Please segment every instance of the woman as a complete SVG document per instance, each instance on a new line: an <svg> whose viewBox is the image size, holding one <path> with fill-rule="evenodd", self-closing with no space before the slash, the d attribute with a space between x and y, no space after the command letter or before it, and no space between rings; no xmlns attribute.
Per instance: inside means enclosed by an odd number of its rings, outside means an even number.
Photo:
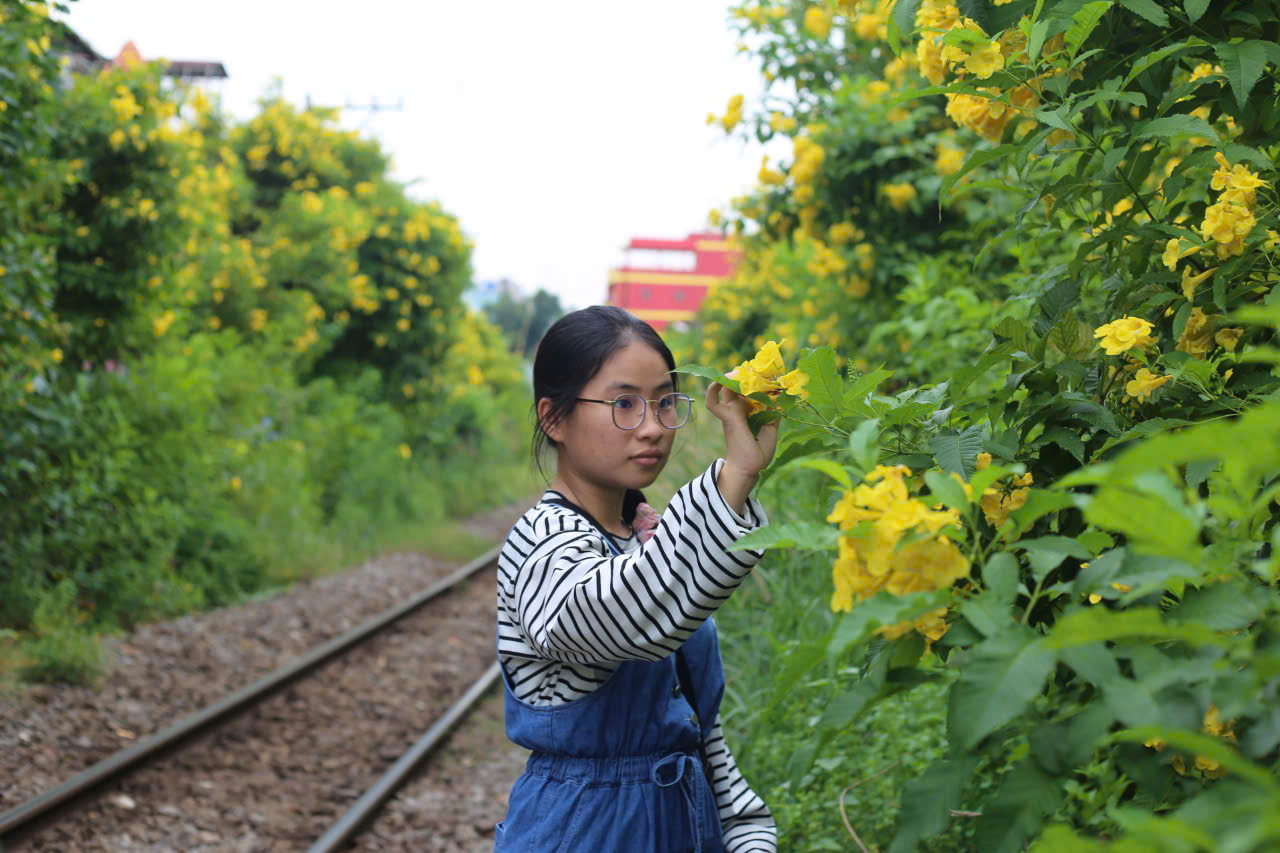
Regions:
<svg viewBox="0 0 1280 853"><path fill-rule="evenodd" d="M534 752L511 794L506 819L496 829L495 850L665 853L669 851L776 851L776 829L771 814L741 776L722 736L718 715L724 682L712 616L760 559L759 552L726 550L736 539L766 523L765 511L748 495L776 448L777 424L750 432L745 398L715 383L707 390L706 408L723 423L727 455L679 490L658 520L638 490L653 483L669 457L676 430L687 421L692 401L678 391L673 354L652 328L621 309L597 306L568 314L549 329L538 346L533 377L536 408L535 460L548 444L556 451L556 477L542 499L515 524L499 557L498 654L503 666L508 736Z"/></svg>

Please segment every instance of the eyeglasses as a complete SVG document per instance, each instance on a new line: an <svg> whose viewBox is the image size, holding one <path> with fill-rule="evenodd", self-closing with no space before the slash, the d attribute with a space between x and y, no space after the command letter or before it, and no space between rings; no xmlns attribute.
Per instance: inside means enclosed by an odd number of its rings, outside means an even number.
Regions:
<svg viewBox="0 0 1280 853"><path fill-rule="evenodd" d="M691 397L681 393L669 393L656 400L646 400L639 395L629 394L621 395L613 400L607 400L584 398L575 398L579 401L611 405L614 425L625 430L634 430L643 423L647 410L647 403L654 403L658 421L665 428L676 429L684 425L688 420L691 410Z"/></svg>

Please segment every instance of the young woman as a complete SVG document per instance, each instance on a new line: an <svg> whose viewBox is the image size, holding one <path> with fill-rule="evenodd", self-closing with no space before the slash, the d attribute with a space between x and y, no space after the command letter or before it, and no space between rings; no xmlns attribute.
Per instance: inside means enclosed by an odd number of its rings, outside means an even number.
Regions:
<svg viewBox="0 0 1280 853"><path fill-rule="evenodd" d="M776 449L776 424L753 436L746 422L746 399L715 383L707 391L705 407L723 423L727 455L679 490L658 520L638 490L653 483L669 457L676 431L690 416L691 399L679 391L672 354L652 327L620 309L596 306L568 314L550 328L538 346L533 375L537 422L534 453L554 447L557 475L542 499L515 524L500 554L497 604L498 654L504 670L507 735L534 753L511 793L506 819L496 829L495 851L623 853L682 853L686 851L775 852L776 828L768 808L742 778L723 738L718 713L724 682L712 615L748 575L761 553L726 549L742 535L766 523L765 511L748 494Z"/></svg>

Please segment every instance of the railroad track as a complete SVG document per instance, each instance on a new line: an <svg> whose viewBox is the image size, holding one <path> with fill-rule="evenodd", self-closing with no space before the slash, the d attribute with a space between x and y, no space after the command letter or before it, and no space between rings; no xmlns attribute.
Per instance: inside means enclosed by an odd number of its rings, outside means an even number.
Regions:
<svg viewBox="0 0 1280 853"><path fill-rule="evenodd" d="M188 751L203 749L206 755L181 767L197 776L228 764L253 765L256 758L289 753L296 742L306 747L306 738L285 736L282 748L246 732L246 716L263 717L268 724L306 720L311 709L321 718L326 708L306 709L306 679L324 678L329 696L341 695L341 666L385 667L386 656L396 650L369 650L413 616L426 625L461 621L464 627L492 608L492 586L468 583L496 568L498 547L436 582L406 602L384 612L232 694L106 758L33 799L0 814L0 850L7 851L85 805L95 795L121 785L157 762L180 763ZM337 850L354 837L500 676L495 660L456 700L442 709L428 729L360 794L348 798L350 778L336 781L320 804L291 804L293 812L311 808L310 816L332 812L335 800L346 798L345 809L321 832L308 839L312 852ZM324 757L314 756L293 765L303 774L311 773L317 759L325 768L342 769L355 757L350 754ZM450 616L432 618L431 607L440 608L458 589L469 588ZM347 741L348 749L372 748L385 768L386 749ZM489 637L483 655L492 660L492 615L480 635ZM439 645L461 645L458 633L428 640ZM375 717L387 716L387 703L361 706ZM423 625L412 629L418 650L422 648ZM269 712L263 710L282 701L289 707ZM342 745L340 729L328 742ZM296 830L290 839L293 850L300 839ZM206 748L211 739L220 739L213 750ZM255 719L247 727L254 728L264 721Z"/></svg>

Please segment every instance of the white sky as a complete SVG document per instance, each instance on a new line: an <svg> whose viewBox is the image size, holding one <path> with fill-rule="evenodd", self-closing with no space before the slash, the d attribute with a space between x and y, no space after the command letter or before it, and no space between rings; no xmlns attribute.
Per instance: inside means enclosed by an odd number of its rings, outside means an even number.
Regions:
<svg viewBox="0 0 1280 853"><path fill-rule="evenodd" d="M344 112L343 123L378 137L392 157L395 177L414 181L412 196L438 199L475 241L474 267L478 281L508 277L529 291L543 286L576 308L604 300L607 270L622 261L621 249L631 236L679 237L706 226L706 213L753 186L763 151L704 124L707 112L722 114L729 95L744 92L749 103L759 94L761 79L749 57L737 55L728 17L729 0L451 0L328 2L324 0L227 0L215 4L178 0L75 0L65 18L99 53L112 57L131 38L144 58L220 59L231 78L220 86L225 108L246 118L273 77L281 77L285 98L295 103L403 104L402 112Z"/></svg>

